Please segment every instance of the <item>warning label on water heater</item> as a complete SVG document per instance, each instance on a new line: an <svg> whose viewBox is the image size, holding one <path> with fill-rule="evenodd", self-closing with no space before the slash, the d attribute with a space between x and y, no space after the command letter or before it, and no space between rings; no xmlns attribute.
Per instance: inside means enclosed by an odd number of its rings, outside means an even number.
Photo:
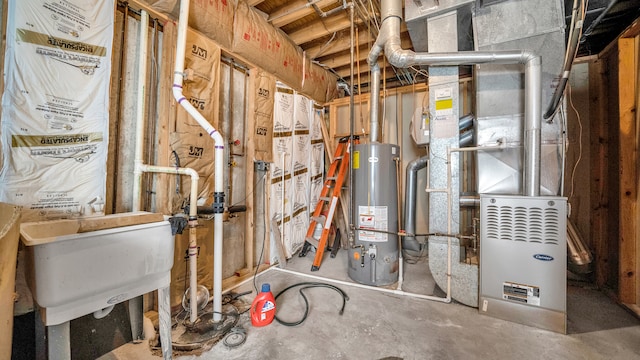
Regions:
<svg viewBox="0 0 640 360"><path fill-rule="evenodd" d="M508 282L503 282L503 299L527 304L531 305L540 306L540 287Z"/></svg>
<svg viewBox="0 0 640 360"><path fill-rule="evenodd" d="M384 242L388 241L388 234L379 232L377 231L388 231L388 206L359 206L358 209L359 219L358 217L359 224L358 222L359 229L368 229L377 230L376 232L372 231L359 231L359 241Z"/></svg>

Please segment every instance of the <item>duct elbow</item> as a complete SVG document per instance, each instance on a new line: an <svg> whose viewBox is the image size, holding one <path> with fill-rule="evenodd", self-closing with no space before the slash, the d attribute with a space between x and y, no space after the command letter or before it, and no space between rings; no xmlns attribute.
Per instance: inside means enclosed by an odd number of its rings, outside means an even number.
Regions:
<svg viewBox="0 0 640 360"><path fill-rule="evenodd" d="M377 63L377 60L381 53L383 49L376 41L372 47L372 48L368 55L367 59L368 65L372 66Z"/></svg>
<svg viewBox="0 0 640 360"><path fill-rule="evenodd" d="M425 168L428 164L429 159L426 155L422 157L418 158L411 161L406 167L407 177L409 177L411 173L416 172L420 170Z"/></svg>
<svg viewBox="0 0 640 360"><path fill-rule="evenodd" d="M527 66L533 65L538 66L542 65L541 64L541 57L530 51L523 51L522 54L522 63L527 64Z"/></svg>
<svg viewBox="0 0 640 360"><path fill-rule="evenodd" d="M390 64L398 68L406 68L415 64L415 52L408 50L403 49L398 45L390 41L385 49L385 53Z"/></svg>

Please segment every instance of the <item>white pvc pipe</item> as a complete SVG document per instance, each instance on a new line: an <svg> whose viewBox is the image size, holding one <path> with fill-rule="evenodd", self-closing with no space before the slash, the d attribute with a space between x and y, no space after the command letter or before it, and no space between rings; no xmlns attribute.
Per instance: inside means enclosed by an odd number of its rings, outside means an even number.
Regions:
<svg viewBox="0 0 640 360"><path fill-rule="evenodd" d="M183 95L182 90L184 74L184 63L190 0L181 0L179 18L174 71L173 94L176 100L214 140L214 245L213 294L213 322L219 322L222 318L222 251L223 229L224 187L223 177L224 151L224 140L221 135L191 104Z"/></svg>
<svg viewBox="0 0 640 360"><path fill-rule="evenodd" d="M191 177L189 215L189 247L188 251L189 259L189 278L190 320L192 323L196 321L198 316L197 301L197 235L196 231L197 227L197 210L198 188L199 175L194 169L188 168L180 168L160 166L148 165L136 162L136 168L141 172L162 173L186 175Z"/></svg>
<svg viewBox="0 0 640 360"><path fill-rule="evenodd" d="M193 323L197 318L197 238L196 234L197 220L197 192L199 176L195 170L188 168L180 168L156 166L143 164L143 152L145 115L145 94L147 67L148 41L147 31L149 22L149 16L145 10L141 10L140 32L139 39L137 97L135 146L134 161L134 175L132 211L139 211L142 192L142 174L145 172L187 175L191 177L190 211L189 222L189 253L190 275L190 298L191 306L190 319Z"/></svg>
<svg viewBox="0 0 640 360"><path fill-rule="evenodd" d="M280 268L274 268L275 270L287 273L306 277L311 278L317 280L322 280L331 282L343 285L366 289L371 290L398 295L412 297L422 299L437 301L445 303L450 303L452 297L448 296L444 298L430 295L426 295L407 292L402 290L394 289L390 289L349 282L345 281L322 277Z"/></svg>

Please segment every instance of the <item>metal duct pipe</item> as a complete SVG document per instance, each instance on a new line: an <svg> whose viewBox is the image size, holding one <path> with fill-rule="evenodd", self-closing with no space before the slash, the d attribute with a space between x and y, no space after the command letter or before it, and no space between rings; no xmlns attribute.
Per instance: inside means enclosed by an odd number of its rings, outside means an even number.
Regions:
<svg viewBox="0 0 640 360"><path fill-rule="evenodd" d="M473 121L475 120L475 116L471 113L464 116L460 117L458 127L460 131L463 131L473 126Z"/></svg>
<svg viewBox="0 0 640 360"><path fill-rule="evenodd" d="M465 147L473 145L474 141L474 132L472 131L468 131L461 133L459 137L459 146L461 147Z"/></svg>
<svg viewBox="0 0 640 360"><path fill-rule="evenodd" d="M368 62L370 66L374 65L383 50L390 64L396 67L403 68L415 65L444 66L470 65L487 63L508 64L525 64L525 132L524 136L525 152L525 164L523 173L524 183L524 191L526 196L538 196L540 184L541 94L541 57L527 51L466 52L436 53L419 53L401 48L400 33L400 24L402 17L402 2L397 0L381 0L381 13L383 21L380 32L368 56ZM372 89L380 86L372 76ZM373 117L375 108L372 100L370 113Z"/></svg>
<svg viewBox="0 0 640 360"><path fill-rule="evenodd" d="M379 120L379 111L380 89L380 79L381 75L380 68L378 64L377 60L371 63L370 62L371 76L371 80L370 113L370 136L369 138L371 142L378 142L379 140L380 127Z"/></svg>
<svg viewBox="0 0 640 360"><path fill-rule="evenodd" d="M405 191L405 208L404 229L407 234L415 234L416 230L416 204L417 198L416 194L417 188L417 172L427 166L429 158L426 154L425 156L412 160L407 166L406 170ZM406 236L402 238L402 249L406 250L417 251L421 251L421 246L414 236Z"/></svg>
<svg viewBox="0 0 640 360"><path fill-rule="evenodd" d="M429 156L427 155L413 160L406 166L405 194L404 231L408 234L415 234L416 230L416 204L417 200L416 196L417 186L417 172L428 165ZM402 238L402 249L406 250L417 251L421 251L421 246L414 236L406 236ZM469 114L459 119L459 130L462 131L472 126L475 119L474 114ZM467 146L473 144L474 136L473 131L469 131L461 133L459 143L461 147Z"/></svg>
<svg viewBox="0 0 640 360"><path fill-rule="evenodd" d="M459 146L464 147L473 145L474 141L474 131L469 131L473 127L473 123L476 117L472 114L467 114L459 119L458 127L460 132L459 139Z"/></svg>
<svg viewBox="0 0 640 360"><path fill-rule="evenodd" d="M593 260L591 253L588 248L584 243L573 223L570 219L567 219L567 243L569 266L573 272L584 274L592 272L591 264Z"/></svg>
<svg viewBox="0 0 640 360"><path fill-rule="evenodd" d="M459 202L461 207L478 207L480 204L480 198L477 196L460 196Z"/></svg>

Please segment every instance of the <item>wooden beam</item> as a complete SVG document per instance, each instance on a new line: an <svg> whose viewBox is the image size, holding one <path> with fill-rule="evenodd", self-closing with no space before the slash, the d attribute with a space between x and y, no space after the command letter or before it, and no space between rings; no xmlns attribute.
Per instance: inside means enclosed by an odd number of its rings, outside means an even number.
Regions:
<svg viewBox="0 0 640 360"><path fill-rule="evenodd" d="M331 41L309 47L305 49L306 53L312 58L325 57L339 52L348 50L350 47L350 37L348 32L344 32L336 34L336 38ZM360 26L356 43L360 45L370 45L375 40L364 27ZM404 21L401 26L400 33L401 38L409 38L408 30Z"/></svg>
<svg viewBox="0 0 640 360"><path fill-rule="evenodd" d="M245 142L245 190L246 198L244 202L246 206L245 219L245 257L246 267L250 269L254 267L255 263L254 255L255 251L254 203L254 196L256 184L254 184L255 134L255 124L256 98L255 86L258 69L253 67L249 72L249 83L245 85L248 87L246 93L247 112L245 128L251 131L245 131L245 139L242 140Z"/></svg>
<svg viewBox="0 0 640 360"><path fill-rule="evenodd" d="M590 189L591 216L590 225L591 242L595 253L595 276L596 284L600 289L606 285L610 276L609 271L609 251L608 247L609 237L609 226L606 215L608 211L609 202L609 194L606 190L609 186L607 172L607 165L610 161L608 149L610 142L608 108L608 98L607 86L608 82L607 59L603 58L589 64L590 131L592 140L589 148L591 164Z"/></svg>
<svg viewBox="0 0 640 360"><path fill-rule="evenodd" d="M277 27L281 27L298 20L308 15L315 13L315 11L310 2L305 0L288 1L285 5L272 12L267 20ZM319 8L322 9L332 4L337 4L336 0L321 0L314 4Z"/></svg>
<svg viewBox="0 0 640 360"><path fill-rule="evenodd" d="M255 6L265 1L263 0L246 0L246 3L250 6Z"/></svg>
<svg viewBox="0 0 640 360"><path fill-rule="evenodd" d="M350 65L351 61L351 55L349 51L340 55L334 56L325 57L318 60L322 65L327 66L331 68L336 68L344 66ZM368 51L367 47L360 47L357 55L354 51L354 59L358 62L363 61L367 59Z"/></svg>
<svg viewBox="0 0 640 360"><path fill-rule="evenodd" d="M298 45L302 44L323 36L331 34L334 32L340 31L349 27L350 25L350 21L349 17L346 13L342 12L325 19L321 19L310 23L300 30L288 34L292 41Z"/></svg>
<svg viewBox="0 0 640 360"><path fill-rule="evenodd" d="M325 42L321 44L315 45L305 49L306 55L313 59L316 59L322 57L326 57L332 54L344 51L349 50L350 46L350 36L348 32L343 32L336 34L336 38L330 41ZM375 40L371 36L368 31L360 29L357 39L357 44L364 45Z"/></svg>
<svg viewBox="0 0 640 360"><path fill-rule="evenodd" d="M620 140L619 147L620 191L619 195L620 205L619 225L620 229L619 246L619 298L622 303L631 304L637 304L636 289L637 246L638 206L638 149L635 113L635 90L636 69L635 62L636 58L635 39L631 38L621 38L618 42L618 50L619 70L618 74L619 84L619 132Z"/></svg>
<svg viewBox="0 0 640 360"><path fill-rule="evenodd" d="M640 64L640 26L637 33L636 31L634 46L635 45L634 53L635 55L634 63L635 69L635 99L634 110L636 129L636 145L640 147ZM635 243L636 281L635 285L636 295L636 303L630 308L638 315L640 315L640 276L637 275L640 271L640 210L638 210L635 215L636 215L635 220L636 224L635 228L636 232ZM636 151L636 176L640 177L638 173L640 166L640 159ZM640 181L636 183L636 194L640 196ZM638 20L636 24L640 23Z"/></svg>
<svg viewBox="0 0 640 360"><path fill-rule="evenodd" d="M175 57L175 48L177 41L176 27L174 22L168 22L164 27L161 55L162 63L160 74L158 97L157 102L158 110L158 114L156 158L156 164L163 166L169 166L173 165L171 159L170 133L175 131L175 126L177 114L177 103L174 99L172 93L171 88L173 84L173 76ZM161 174L159 173L154 175L155 207L155 211L168 215L172 214L171 201L176 179L176 177L168 174Z"/></svg>

